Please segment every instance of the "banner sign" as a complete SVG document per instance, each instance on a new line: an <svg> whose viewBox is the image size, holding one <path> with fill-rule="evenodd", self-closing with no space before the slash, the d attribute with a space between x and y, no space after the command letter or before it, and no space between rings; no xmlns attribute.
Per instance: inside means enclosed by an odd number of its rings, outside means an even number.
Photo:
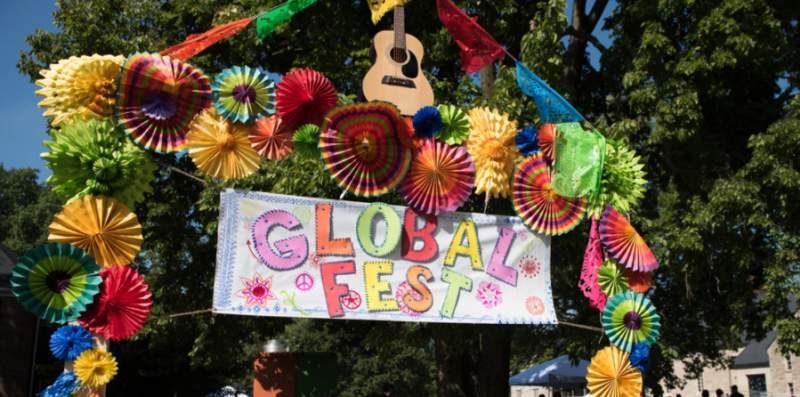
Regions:
<svg viewBox="0 0 800 397"><path fill-rule="evenodd" d="M556 324L550 284L550 238L530 232L518 218L470 213L450 213L437 216L422 216L407 207L228 190L221 194L218 249L213 304L214 312L240 315L431 322L518 324Z"/></svg>

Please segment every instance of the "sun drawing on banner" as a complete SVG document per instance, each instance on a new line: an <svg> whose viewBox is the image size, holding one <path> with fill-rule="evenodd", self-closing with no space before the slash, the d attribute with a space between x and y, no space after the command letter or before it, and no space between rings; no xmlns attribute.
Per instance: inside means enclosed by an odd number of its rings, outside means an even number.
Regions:
<svg viewBox="0 0 800 397"><path fill-rule="evenodd" d="M245 286L240 290L240 294L246 299L245 304L249 306L257 305L260 306L267 306L270 300L278 300L272 290L272 276L264 278L260 274L256 273L252 279L242 278L242 282Z"/></svg>
<svg viewBox="0 0 800 397"><path fill-rule="evenodd" d="M533 278L539 275L541 267L540 263L533 257L529 256L525 256L519 261L518 266L523 276L529 278Z"/></svg>

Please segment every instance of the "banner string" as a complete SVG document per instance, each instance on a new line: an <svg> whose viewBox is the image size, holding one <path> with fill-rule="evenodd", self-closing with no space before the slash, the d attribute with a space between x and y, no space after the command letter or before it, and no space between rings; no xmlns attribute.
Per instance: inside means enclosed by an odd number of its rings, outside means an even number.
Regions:
<svg viewBox="0 0 800 397"><path fill-rule="evenodd" d="M209 307L208 309L204 309L177 313L160 316L154 319L157 320L167 320L175 318L190 316L201 314L212 313L213 309ZM602 333L604 332L602 328L598 327L575 323L559 320L556 326L564 326L591 331Z"/></svg>
<svg viewBox="0 0 800 397"><path fill-rule="evenodd" d="M196 176L179 168L172 166L168 166L168 169L172 172L176 172L182 175L195 180L207 186L207 182L203 179Z"/></svg>

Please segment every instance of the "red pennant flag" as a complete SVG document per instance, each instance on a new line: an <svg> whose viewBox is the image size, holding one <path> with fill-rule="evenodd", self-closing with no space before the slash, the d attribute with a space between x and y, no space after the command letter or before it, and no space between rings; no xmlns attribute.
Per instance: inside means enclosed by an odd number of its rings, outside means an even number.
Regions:
<svg viewBox="0 0 800 397"><path fill-rule="evenodd" d="M465 73L474 73L494 62L502 59L505 55L504 49L477 23L475 18L471 18L459 8L450 0L437 0L438 13L441 21L446 27L453 37L460 48L462 67Z"/></svg>
<svg viewBox="0 0 800 397"><path fill-rule="evenodd" d="M237 33L250 24L254 18L248 17L215 27L203 33L189 35L184 42L163 50L160 54L184 61L189 59L221 40Z"/></svg>

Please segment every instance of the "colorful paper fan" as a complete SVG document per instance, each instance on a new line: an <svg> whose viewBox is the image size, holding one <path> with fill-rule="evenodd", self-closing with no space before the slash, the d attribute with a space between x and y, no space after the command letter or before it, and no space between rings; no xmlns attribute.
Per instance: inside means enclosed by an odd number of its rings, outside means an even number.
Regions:
<svg viewBox="0 0 800 397"><path fill-rule="evenodd" d="M191 126L193 118L211 104L211 88L209 79L200 71L187 63L155 54L136 54L129 57L123 66L118 84L117 117L120 124L134 141L144 147L159 152L173 152L182 150L186 142L186 136Z"/></svg>
<svg viewBox="0 0 800 397"><path fill-rule="evenodd" d="M470 130L470 124L468 115L461 109L453 105L439 105L438 107L443 124L443 128L436 138L450 145L459 145L466 141L469 136Z"/></svg>
<svg viewBox="0 0 800 397"><path fill-rule="evenodd" d="M99 267L91 257L82 250L69 244L45 244L29 252L20 259L12 271L11 280L12 292L23 307L46 321L61 324L76 320L98 292L102 279L98 273Z"/></svg>
<svg viewBox="0 0 800 397"><path fill-rule="evenodd" d="M318 126L311 124L306 124L296 130L292 138L292 142L293 150L303 156L311 158L318 158L320 154L319 149L319 142L320 130Z"/></svg>
<svg viewBox="0 0 800 397"><path fill-rule="evenodd" d="M86 195L104 195L112 197L131 207L144 199L145 194L152 190L150 184L154 177L155 166L148 154L129 141L120 130L109 121L87 120L73 120L62 125L61 129L52 131L53 140L43 143L51 151L41 155L53 173L47 181L54 191L66 199L70 200Z"/></svg>
<svg viewBox="0 0 800 397"><path fill-rule="evenodd" d="M131 267L111 267L100 272L103 282L95 302L88 306L87 310L80 318L80 322L91 331L112 340L126 339L135 334L144 324L150 312L152 301L151 293L142 276Z"/></svg>
<svg viewBox="0 0 800 397"><path fill-rule="evenodd" d="M593 195L590 201L590 214L599 215L603 210L606 204L609 204L623 213L627 213L636 207L644 195L647 182L645 178L644 165L635 151L620 141L608 140L605 149L605 155L602 173L602 179L599 194Z"/></svg>
<svg viewBox="0 0 800 397"><path fill-rule="evenodd" d="M606 260L598 271L598 283L604 294L610 297L629 289L628 282L623 272L616 263L610 260Z"/></svg>
<svg viewBox="0 0 800 397"><path fill-rule="evenodd" d="M510 120L508 114L485 108L474 108L469 112L470 133L466 146L475 163L476 173L475 190L477 194L486 193L487 200L493 197L508 197L511 193L511 176L514 167L514 163L520 156L515 143L515 138L518 130L516 121Z"/></svg>
<svg viewBox="0 0 800 397"><path fill-rule="evenodd" d="M277 88L277 113L289 129L293 130L304 124L311 124L320 125L323 121L325 114L337 105L337 97L335 89L329 79L319 72L311 69L299 69L291 72L284 76Z"/></svg>
<svg viewBox="0 0 800 397"><path fill-rule="evenodd" d="M41 87L35 94L45 97L38 105L47 109L44 113L44 117L53 117L52 124L56 126L73 117L82 118L102 118L111 116L115 102L116 88L116 81L125 58L121 56L100 55L64 58L46 70L39 71L43 78L35 82Z"/></svg>
<svg viewBox="0 0 800 397"><path fill-rule="evenodd" d="M602 243L609 256L630 270L649 272L655 270L659 265L655 256L647 245L644 240L626 218L609 205L603 212L600 221L599 230Z"/></svg>
<svg viewBox="0 0 800 397"><path fill-rule="evenodd" d="M219 116L212 107L202 112L193 122L191 131L187 135L187 148L190 156L197 167L209 175L227 180L244 178L252 174L258 169L260 161L258 154L251 146L246 127L241 125L235 124Z"/></svg>
<svg viewBox="0 0 800 397"><path fill-rule="evenodd" d="M556 124L543 124L538 131L539 146L546 160L551 163L555 160L555 143L557 132Z"/></svg>
<svg viewBox="0 0 800 397"><path fill-rule="evenodd" d="M652 284L652 277L651 273L647 272L642 272L634 271L629 269L625 269L625 274L628 281L629 286L630 290L640 293L646 293L650 288Z"/></svg>
<svg viewBox="0 0 800 397"><path fill-rule="evenodd" d="M71 371L60 373L54 383L48 386L39 393L36 397L68 397L72 396L74 391L79 387L78 377Z"/></svg>
<svg viewBox="0 0 800 397"><path fill-rule="evenodd" d="M513 188L513 204L517 213L531 230L540 233L550 235L560 235L570 231L580 224L585 213L585 199L568 199L556 195L551 188L551 172L541 152L537 153L518 164L514 177Z"/></svg>
<svg viewBox="0 0 800 397"><path fill-rule="evenodd" d="M69 361L74 360L84 351L91 348L94 344L92 334L83 327L76 325L64 325L56 330L50 337L49 345L51 353L58 359L64 361Z"/></svg>
<svg viewBox="0 0 800 397"><path fill-rule="evenodd" d="M412 121L415 136L419 138L431 138L438 134L443 129L443 123L441 115L438 109L433 106L424 106L417 111L414 115Z"/></svg>
<svg viewBox="0 0 800 397"><path fill-rule="evenodd" d="M534 127L527 127L519 131L515 138L515 141L518 149L521 154L526 157L540 151L538 133L538 129Z"/></svg>
<svg viewBox="0 0 800 397"><path fill-rule="evenodd" d="M293 133L282 121L278 116L274 115L268 117L263 117L258 120L252 128L249 137L252 146L261 157L270 160L281 160L293 151Z"/></svg>
<svg viewBox="0 0 800 397"><path fill-rule="evenodd" d="M139 252L142 241L141 226L135 213L131 212L125 205L114 199L103 196L85 196L69 203L54 217L49 229L48 241L52 242L72 244L86 251L95 258L98 264L104 267L119 265L128 265Z"/></svg>
<svg viewBox="0 0 800 397"><path fill-rule="evenodd" d="M82 353L74 362L74 371L82 386L90 388L96 388L101 387L109 383L116 374L118 369L117 362L113 355L108 351L97 349L91 349Z"/></svg>
<svg viewBox="0 0 800 397"><path fill-rule="evenodd" d="M587 369L587 388L593 397L640 397L642 390L642 376L639 370L630 365L629 354L613 346L609 346L598 351L592 359Z"/></svg>
<svg viewBox="0 0 800 397"><path fill-rule="evenodd" d="M329 113L322 126L319 146L324 164L338 185L356 195L364 197L373 197L382 195L397 187L406 175L411 163L412 150L402 143L408 136L404 122L395 106L387 103L371 102L371 103L351 105L339 108Z"/></svg>
<svg viewBox="0 0 800 397"><path fill-rule="evenodd" d="M415 150L410 169L398 190L408 205L422 213L436 215L440 213L454 211L465 203L472 191L474 180L474 165L470 156L462 146L451 146L439 141L428 139L423 144L421 148Z"/></svg>
<svg viewBox="0 0 800 397"><path fill-rule="evenodd" d="M250 123L258 118L275 112L275 85L264 70L260 68L252 68L248 66L234 66L217 74L212 85L212 94L217 112L222 116L234 122Z"/></svg>
<svg viewBox="0 0 800 397"><path fill-rule="evenodd" d="M645 295L630 291L626 291L615 295L609 298L602 315L602 322L605 333L612 344L627 352L631 351L635 343L645 343L649 345L656 341L660 331L660 316L656 313L656 309Z"/></svg>

